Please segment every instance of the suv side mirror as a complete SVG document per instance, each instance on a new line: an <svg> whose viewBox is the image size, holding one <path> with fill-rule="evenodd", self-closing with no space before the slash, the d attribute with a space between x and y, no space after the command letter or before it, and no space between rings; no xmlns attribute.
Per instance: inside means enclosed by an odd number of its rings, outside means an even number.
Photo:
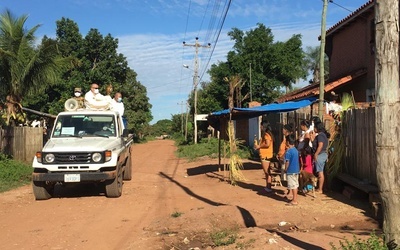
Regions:
<svg viewBox="0 0 400 250"><path fill-rule="evenodd" d="M123 129L122 137L128 137L129 134L129 130L127 129Z"/></svg>

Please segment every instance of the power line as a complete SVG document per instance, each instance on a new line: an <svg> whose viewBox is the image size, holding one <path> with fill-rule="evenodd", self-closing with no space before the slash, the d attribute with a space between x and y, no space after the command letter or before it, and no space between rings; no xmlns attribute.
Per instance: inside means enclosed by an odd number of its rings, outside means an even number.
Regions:
<svg viewBox="0 0 400 250"><path fill-rule="evenodd" d="M331 3L339 7L348 11L352 13L353 11L345 7L338 4L332 0L329 0L329 3Z"/></svg>
<svg viewBox="0 0 400 250"><path fill-rule="evenodd" d="M211 17L206 35L206 37L205 35L207 41L212 41L213 46L213 50L212 50L205 56L204 57L204 61L210 61L214 50L217 43L218 38L216 38L217 34L219 34L220 30L222 29L221 24L222 23L225 16L223 12L225 12L223 10L218 20L219 20L217 24L216 25L216 20L221 8L221 1L216 1L214 5L213 10L211 14ZM202 65L201 72L201 80L204 75L206 71L209 64L210 63L206 63ZM224 8L222 10L226 9L227 3L225 0Z"/></svg>
<svg viewBox="0 0 400 250"><path fill-rule="evenodd" d="M178 82L179 81L173 81L168 83L164 83L161 85L153 86L148 88L148 89L152 89L164 87L165 86L174 84ZM182 80L186 80L191 78L192 77L187 77L182 79L181 77L180 81Z"/></svg>
<svg viewBox="0 0 400 250"><path fill-rule="evenodd" d="M208 60L205 67L200 76L200 82L203 77L206 70L210 62L212 55L214 51L219 38L221 32L229 9L231 4L231 0L229 0L227 7L225 8L225 12L222 21L221 20L220 25L219 29L218 34L214 42L213 41L213 46L210 54L208 58Z"/></svg>
<svg viewBox="0 0 400 250"><path fill-rule="evenodd" d="M205 17L207 13L208 8L210 4L210 1L212 0L209 0L206 7L202 20L199 28L199 33L198 31L197 37L199 37L200 30L202 29L202 26L205 19Z"/></svg>
<svg viewBox="0 0 400 250"><path fill-rule="evenodd" d="M191 0L189 2L188 12L186 22L185 28L184 39L186 39L186 34L188 26L189 17L191 6Z"/></svg>

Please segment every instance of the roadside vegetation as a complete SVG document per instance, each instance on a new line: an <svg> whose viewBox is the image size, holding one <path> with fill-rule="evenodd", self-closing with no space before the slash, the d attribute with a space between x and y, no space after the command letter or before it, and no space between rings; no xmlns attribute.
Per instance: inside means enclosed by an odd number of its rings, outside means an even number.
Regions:
<svg viewBox="0 0 400 250"><path fill-rule="evenodd" d="M27 184L31 181L32 168L27 164L10 159L4 154L0 154L0 192L4 192Z"/></svg>
<svg viewBox="0 0 400 250"><path fill-rule="evenodd" d="M177 150L177 156L181 158L185 158L189 160L195 160L202 157L218 158L219 154L218 146L219 148L219 142L217 138L204 138L200 140L197 144L179 144L183 142L179 138L176 140ZM251 157L251 150L246 146L240 144L237 150L237 154L243 159ZM229 152L229 143L221 140L221 157L228 156L223 152Z"/></svg>
<svg viewBox="0 0 400 250"><path fill-rule="evenodd" d="M362 240L358 238L354 235L352 240L346 239L344 241L340 241L340 247L335 246L331 243L332 250L340 250L338 249L345 250L367 250L372 249L377 250L398 249L395 245L390 248L386 246L384 240L373 232L374 233L371 233L369 238L365 240Z"/></svg>

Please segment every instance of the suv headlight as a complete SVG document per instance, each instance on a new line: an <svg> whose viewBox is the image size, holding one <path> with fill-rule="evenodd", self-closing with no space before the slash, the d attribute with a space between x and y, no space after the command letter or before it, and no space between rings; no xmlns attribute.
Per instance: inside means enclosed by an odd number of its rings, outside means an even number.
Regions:
<svg viewBox="0 0 400 250"><path fill-rule="evenodd" d="M92 158L93 161L96 162L100 162L102 159L102 154L97 152L98 153L93 153Z"/></svg>
<svg viewBox="0 0 400 250"><path fill-rule="evenodd" d="M46 154L44 159L46 163L50 163L54 162L55 158L54 154L50 153L48 154Z"/></svg>

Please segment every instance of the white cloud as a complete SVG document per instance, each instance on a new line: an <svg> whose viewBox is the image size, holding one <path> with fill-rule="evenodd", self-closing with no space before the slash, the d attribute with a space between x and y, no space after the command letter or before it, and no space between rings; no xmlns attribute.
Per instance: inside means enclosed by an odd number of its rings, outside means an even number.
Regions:
<svg viewBox="0 0 400 250"><path fill-rule="evenodd" d="M138 73L138 79L147 89L150 102L153 106L153 110L154 122L161 119L170 119L172 114L177 114L181 112L181 108L178 103L186 101L193 86L193 72L189 69L183 68L183 64L186 64L193 69L194 56L194 47L184 47L182 44L183 38L183 34L173 34L169 35L161 34L139 34L141 35L119 36L119 52L124 54L127 58L130 67ZM315 23L304 24L300 23L288 23L276 25L270 27L274 35L276 41L284 41L290 38L294 34L301 33L303 36L303 47L319 45L317 38L320 31L319 25ZM221 61L225 61L228 51L232 50L233 43L227 35L228 30L223 30L221 35L209 64L208 68L214 63ZM206 61L200 61L200 68L205 66ZM209 76L205 74L202 80L209 80ZM187 37L194 37L196 34L187 34ZM207 55L209 51L199 51ZM193 43L190 40L186 43ZM198 57L202 58L203 54Z"/></svg>

